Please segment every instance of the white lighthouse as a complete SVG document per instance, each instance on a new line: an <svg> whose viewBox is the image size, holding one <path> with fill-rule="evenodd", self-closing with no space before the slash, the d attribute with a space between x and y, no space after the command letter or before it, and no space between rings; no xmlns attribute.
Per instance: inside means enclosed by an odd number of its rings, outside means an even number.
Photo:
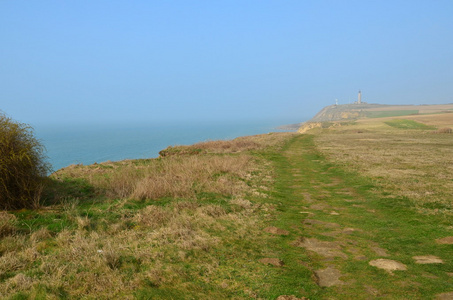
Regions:
<svg viewBox="0 0 453 300"><path fill-rule="evenodd" d="M358 95L358 99L357 104L361 104L361 92L359 89Z"/></svg>

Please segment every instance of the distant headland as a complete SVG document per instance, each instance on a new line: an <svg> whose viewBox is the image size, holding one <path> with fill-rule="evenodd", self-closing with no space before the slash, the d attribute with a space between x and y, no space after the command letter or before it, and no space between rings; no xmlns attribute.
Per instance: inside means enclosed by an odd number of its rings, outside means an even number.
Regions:
<svg viewBox="0 0 453 300"><path fill-rule="evenodd" d="M312 118L306 122L281 126L278 128L280 129L305 131L308 129L316 127L320 127L322 122L336 122L351 121L363 118L376 118L423 114L444 113L453 113L453 103L447 104L419 105L396 105L380 104L361 102L356 102L352 104L334 105L327 106L322 109Z"/></svg>

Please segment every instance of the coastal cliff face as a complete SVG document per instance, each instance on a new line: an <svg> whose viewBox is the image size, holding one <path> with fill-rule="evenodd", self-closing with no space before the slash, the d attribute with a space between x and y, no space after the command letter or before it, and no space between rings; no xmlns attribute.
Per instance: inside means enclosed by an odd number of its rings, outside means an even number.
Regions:
<svg viewBox="0 0 453 300"><path fill-rule="evenodd" d="M298 130L298 133L305 133L310 130L315 128L322 127L322 123L320 122L309 122L302 124Z"/></svg>
<svg viewBox="0 0 453 300"><path fill-rule="evenodd" d="M310 130L316 128L321 128L326 126L326 122L333 122L335 123L328 126L337 126L341 124L338 122L346 121L355 120L366 116L366 110L368 109L380 107L382 105L372 104L348 104L346 105L333 105L325 107L310 120L299 127L298 132L301 133L305 133Z"/></svg>
<svg viewBox="0 0 453 300"><path fill-rule="evenodd" d="M344 122L352 121L363 118L399 117L404 116L422 114L445 113L453 113L453 104L413 105L397 105L375 104L370 104L362 102L361 104L354 103L356 104L333 105L325 107L310 120L300 125L298 132L303 133L315 128L324 128L336 126L342 126Z"/></svg>
<svg viewBox="0 0 453 300"><path fill-rule="evenodd" d="M366 115L366 111L377 108L385 107L388 105L372 104L363 103L361 104L356 104L334 105L328 106L324 108L310 120L307 122L323 122L342 121L353 120L367 116Z"/></svg>

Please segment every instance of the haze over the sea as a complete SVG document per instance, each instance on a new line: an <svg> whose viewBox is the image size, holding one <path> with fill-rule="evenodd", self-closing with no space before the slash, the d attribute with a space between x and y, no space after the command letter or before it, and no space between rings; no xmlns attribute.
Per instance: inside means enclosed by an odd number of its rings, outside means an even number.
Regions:
<svg viewBox="0 0 453 300"><path fill-rule="evenodd" d="M392 104L422 104L453 102L452 68L453 38L453 2L449 0L429 1L255 1L45 1L0 1L0 37L2 44L0 51L0 109L16 120L34 125L89 124L126 124L150 122L169 122L277 120L282 124L299 122L309 118L326 105L356 101L358 89L362 90L362 101Z"/></svg>

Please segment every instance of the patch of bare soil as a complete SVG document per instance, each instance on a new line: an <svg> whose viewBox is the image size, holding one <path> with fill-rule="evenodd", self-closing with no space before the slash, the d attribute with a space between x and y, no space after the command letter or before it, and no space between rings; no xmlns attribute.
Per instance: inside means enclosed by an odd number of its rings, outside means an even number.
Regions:
<svg viewBox="0 0 453 300"><path fill-rule="evenodd" d="M282 267L284 264L284 262L277 258L263 258L259 260L259 262L265 264L269 264L278 267Z"/></svg>
<svg viewBox="0 0 453 300"><path fill-rule="evenodd" d="M356 195L356 193L354 189L352 188L346 187L348 188L343 188L339 191L337 191L337 194L353 196L354 195Z"/></svg>
<svg viewBox="0 0 453 300"><path fill-rule="evenodd" d="M370 265L378 268L383 269L392 274L393 271L400 270L407 270L407 266L397 261L386 259L377 259L369 262Z"/></svg>
<svg viewBox="0 0 453 300"><path fill-rule="evenodd" d="M302 194L304 198L304 200L308 203L314 202L313 201L311 197L311 194L307 192L308 193L304 193Z"/></svg>
<svg viewBox="0 0 453 300"><path fill-rule="evenodd" d="M357 231L362 231L357 229L351 228L343 228L345 229L340 229L329 232L322 233L322 235L326 236L337 237L335 236L345 235L349 235Z"/></svg>
<svg viewBox="0 0 453 300"><path fill-rule="evenodd" d="M347 255L341 251L341 246L339 242L321 241L315 238L301 238L292 244L298 247L303 247L310 251L312 251L318 254L327 258L332 258L339 257L347 260Z"/></svg>
<svg viewBox="0 0 453 300"><path fill-rule="evenodd" d="M322 203L319 203L317 204L312 205L311 204L310 209L317 210L322 210L330 208L330 206Z"/></svg>
<svg viewBox="0 0 453 300"><path fill-rule="evenodd" d="M315 271L315 274L318 280L318 285L322 287L328 287L340 285L344 284L344 282L343 281L339 279L342 275L340 271L332 267L328 267L328 268Z"/></svg>
<svg viewBox="0 0 453 300"><path fill-rule="evenodd" d="M453 292L446 292L448 293L443 293L436 295L436 299L441 300L453 300Z"/></svg>
<svg viewBox="0 0 453 300"><path fill-rule="evenodd" d="M387 252L388 251L384 249L377 246L374 246L370 248L377 254L377 255L385 257L389 256Z"/></svg>
<svg viewBox="0 0 453 300"><path fill-rule="evenodd" d="M279 296L276 300L309 300L308 298L304 297L299 298L293 295L283 295Z"/></svg>
<svg viewBox="0 0 453 300"><path fill-rule="evenodd" d="M335 228L339 228L340 226L339 224L327 222L322 221L313 219L305 219L303 222L303 224L311 226L314 225L318 225L322 227L333 229Z"/></svg>
<svg viewBox="0 0 453 300"><path fill-rule="evenodd" d="M327 184L324 184L324 186L329 187L336 186L342 182L343 181L339 178L332 178L332 182Z"/></svg>
<svg viewBox="0 0 453 300"><path fill-rule="evenodd" d="M413 258L416 262L418 264L443 264L443 260L435 256L431 255L427 255L425 256L414 256Z"/></svg>
<svg viewBox="0 0 453 300"><path fill-rule="evenodd" d="M453 236L448 236L450 237L439 238L441 239L436 239L436 242L439 244L453 244Z"/></svg>
<svg viewBox="0 0 453 300"><path fill-rule="evenodd" d="M270 226L272 227L268 227L264 229L264 231L272 234L279 235L289 235L289 232L285 230L284 230L276 227Z"/></svg>

